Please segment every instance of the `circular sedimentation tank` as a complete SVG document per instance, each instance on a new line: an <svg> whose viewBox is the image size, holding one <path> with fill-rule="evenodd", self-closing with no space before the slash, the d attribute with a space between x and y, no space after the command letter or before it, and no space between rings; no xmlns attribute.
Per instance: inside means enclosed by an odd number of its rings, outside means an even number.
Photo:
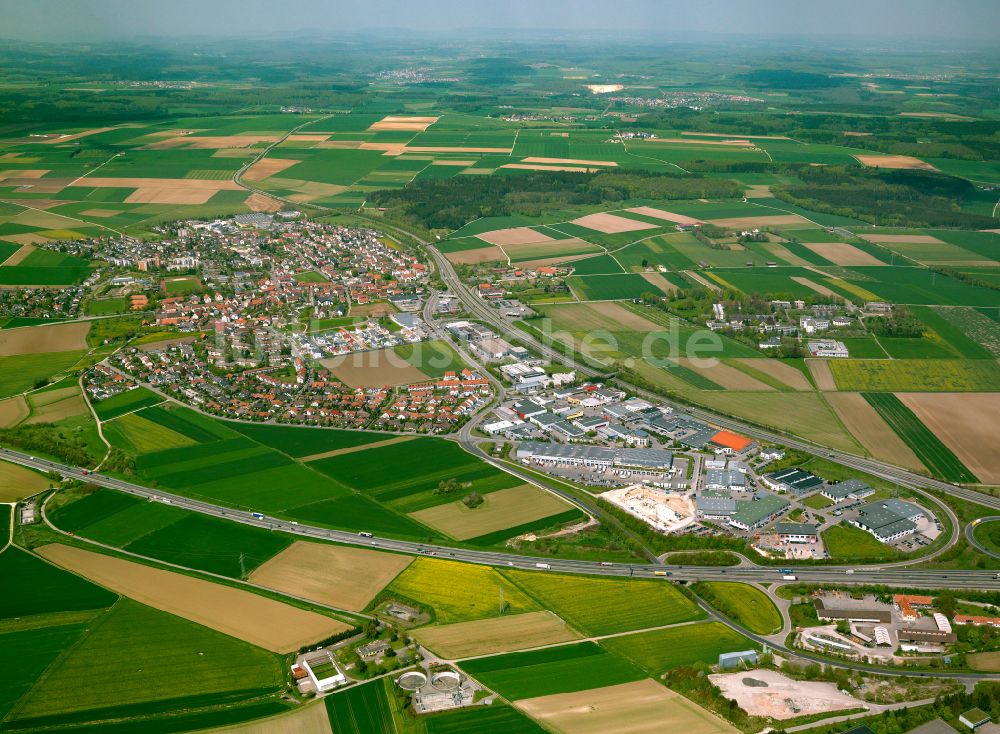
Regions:
<svg viewBox="0 0 1000 734"><path fill-rule="evenodd" d="M397 684L403 689L413 691L420 689L427 683L427 677L424 673L417 671L410 671L400 676L397 680Z"/></svg>
<svg viewBox="0 0 1000 734"><path fill-rule="evenodd" d="M443 671L433 674L431 681L431 685L436 689L444 691L456 690L461 684L460 676L456 671Z"/></svg>

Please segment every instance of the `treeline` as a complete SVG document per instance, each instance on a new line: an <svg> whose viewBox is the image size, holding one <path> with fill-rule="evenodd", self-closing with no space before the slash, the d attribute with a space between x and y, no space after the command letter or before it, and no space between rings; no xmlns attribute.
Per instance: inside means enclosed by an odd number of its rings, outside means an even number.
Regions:
<svg viewBox="0 0 1000 734"><path fill-rule="evenodd" d="M22 425L14 428L0 431L0 443L27 451L51 455L75 466L89 466L96 460L91 454L87 443L79 433L48 423Z"/></svg>
<svg viewBox="0 0 1000 734"><path fill-rule="evenodd" d="M642 198L659 199L732 198L741 196L741 187L733 181L697 176L684 176L640 171L599 173L557 172L538 171L522 175L467 177L418 180L406 188L376 191L368 197L372 205L389 209L391 213L416 222L429 229L456 229L479 217L521 215L536 216L546 211L567 206L592 205Z"/></svg>
<svg viewBox="0 0 1000 734"><path fill-rule="evenodd" d="M839 166L804 167L796 172L801 182L771 187L775 197L804 208L868 221L878 226L945 227L980 229L996 227L996 218L960 211L962 200L976 194L976 188L967 180L933 171L865 169Z"/></svg>

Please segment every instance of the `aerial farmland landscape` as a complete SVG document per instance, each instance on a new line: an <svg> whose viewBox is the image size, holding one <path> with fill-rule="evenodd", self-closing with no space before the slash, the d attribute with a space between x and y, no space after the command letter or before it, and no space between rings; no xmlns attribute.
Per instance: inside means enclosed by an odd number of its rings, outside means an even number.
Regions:
<svg viewBox="0 0 1000 734"><path fill-rule="evenodd" d="M648 734L679 731L694 734L986 734L1000 732L1000 64L997 7L983 0L862 2L687 0L453 2L193 0L0 0L0 679L0 732L71 734Z"/></svg>

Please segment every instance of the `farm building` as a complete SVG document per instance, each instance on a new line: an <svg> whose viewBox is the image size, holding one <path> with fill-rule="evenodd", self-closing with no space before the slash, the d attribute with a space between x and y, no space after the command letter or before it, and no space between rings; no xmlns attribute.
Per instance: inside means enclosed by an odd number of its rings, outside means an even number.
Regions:
<svg viewBox="0 0 1000 734"><path fill-rule="evenodd" d="M846 595L838 594L834 595L817 596L813 601L819 619L824 621L833 620L849 620L882 624L891 623L893 610L891 605L879 602L872 596L867 596L861 599L855 599Z"/></svg>
<svg viewBox="0 0 1000 734"><path fill-rule="evenodd" d="M992 617L975 615L957 614L954 618L954 624L961 625L990 626L1000 628L1000 618L996 617Z"/></svg>
<svg viewBox="0 0 1000 734"><path fill-rule="evenodd" d="M823 486L823 480L816 476L799 468L790 468L764 475L761 479L766 486L776 491L789 493L798 496L803 496Z"/></svg>
<svg viewBox="0 0 1000 734"><path fill-rule="evenodd" d="M893 596L893 603L899 611L902 619L905 621L915 621L919 616L918 608L929 608L933 606L933 597L922 595L897 594Z"/></svg>
<svg viewBox="0 0 1000 734"><path fill-rule="evenodd" d="M750 531L762 527L772 520L784 513L791 504L786 500L773 495L769 495L757 500L738 501L736 511L729 519L730 525L741 530Z"/></svg>
<svg viewBox="0 0 1000 734"><path fill-rule="evenodd" d="M774 525L773 530L779 537L780 543L816 543L818 539L817 525L808 523L780 522Z"/></svg>
<svg viewBox="0 0 1000 734"><path fill-rule="evenodd" d="M821 489L820 494L833 502L838 503L847 499L863 499L874 494L875 490L866 483L857 479L850 479Z"/></svg>
<svg viewBox="0 0 1000 734"><path fill-rule="evenodd" d="M915 505L896 499L889 499L883 501L867 503L861 507L857 518L850 521L853 525L871 534L883 543L887 543L902 537L912 534L916 531L916 521L926 516L925 512Z"/></svg>

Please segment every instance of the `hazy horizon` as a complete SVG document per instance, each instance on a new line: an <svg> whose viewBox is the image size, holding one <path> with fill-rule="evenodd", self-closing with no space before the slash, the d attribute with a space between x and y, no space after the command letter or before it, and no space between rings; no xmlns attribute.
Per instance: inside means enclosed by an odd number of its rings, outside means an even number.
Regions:
<svg viewBox="0 0 1000 734"><path fill-rule="evenodd" d="M263 0L114 0L88 0L74 4L65 0L0 0L4 23L0 36L28 41L70 41L133 40L137 37L187 38L236 37L263 39L303 35L342 38L357 34L414 32L425 36L488 31L550 33L560 38L573 34L630 37L675 39L684 34L743 35L747 37L796 36L865 41L917 38L976 43L996 37L998 4L989 0L958 0L945 4L935 0L842 0L836 3L801 0L764 0L756 5L736 0L629 0L611 5L597 0L505 0L501 2L478 0L369 0L363 4L328 0L300 0L287 9Z"/></svg>

